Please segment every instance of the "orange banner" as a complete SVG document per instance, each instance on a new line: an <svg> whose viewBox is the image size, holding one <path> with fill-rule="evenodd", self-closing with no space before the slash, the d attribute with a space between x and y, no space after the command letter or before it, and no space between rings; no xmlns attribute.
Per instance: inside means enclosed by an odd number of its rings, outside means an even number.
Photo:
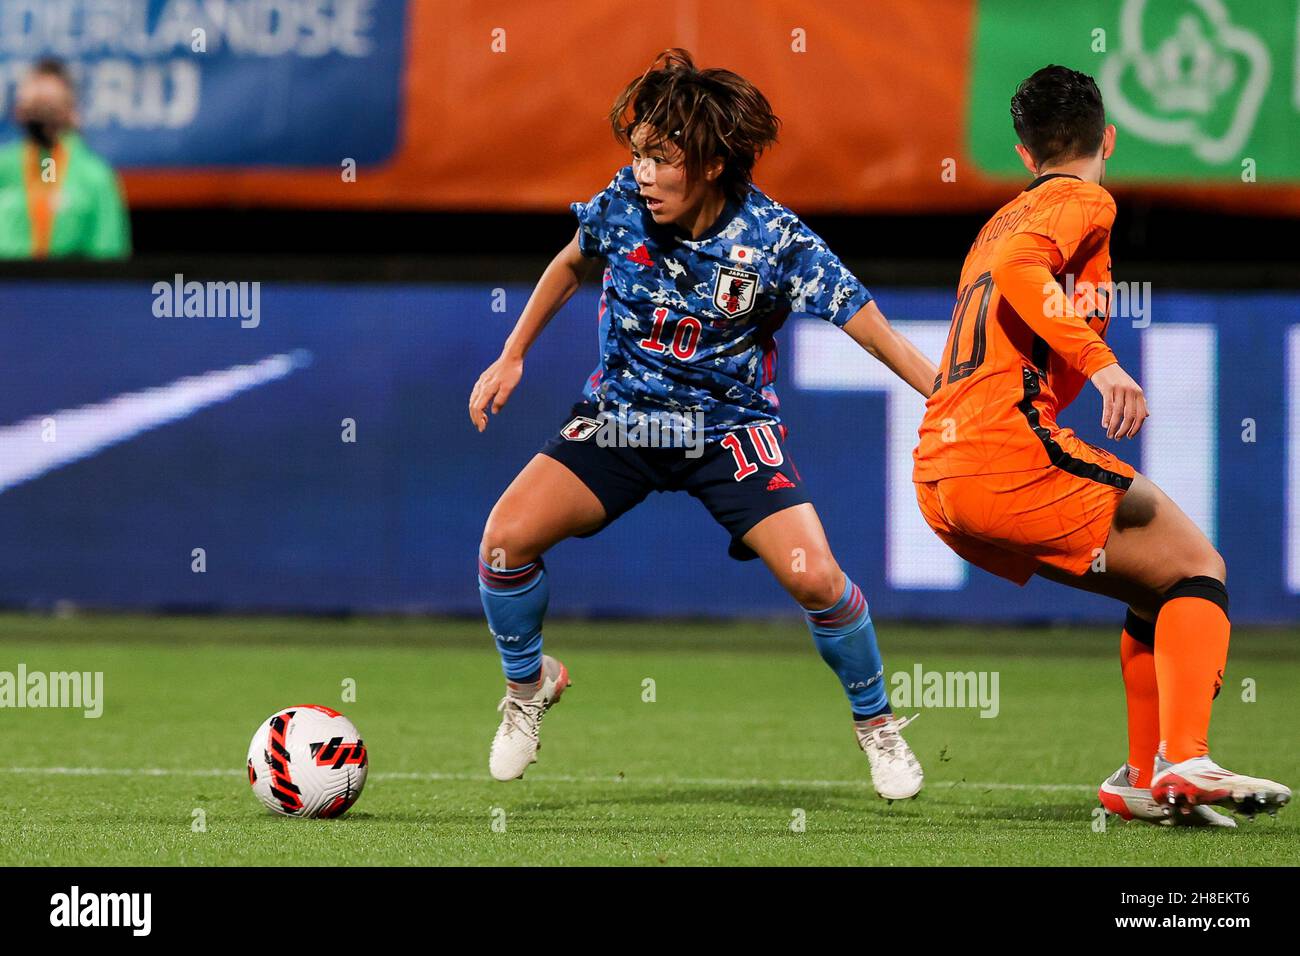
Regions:
<svg viewBox="0 0 1300 956"><path fill-rule="evenodd" d="M495 0L411 0L407 58L398 149L385 165L357 169L354 182L334 169L209 171L133 170L124 176L133 205L270 205L308 207L381 207L448 210L557 211L600 190L627 157L613 140L605 116L620 88L667 46L685 46L702 66L723 66L744 74L764 90L783 121L780 143L757 165L756 180L768 193L800 211L848 213L971 210L996 206L1023 180L983 176L969 157L967 129L973 26L977 8L971 0L931 0L803 3L769 0L735 4L664 0L650 7L606 0L539 0L525 4ZM1120 199L1134 195L1268 213L1300 214L1300 189L1263 183L1241 186L1142 185L1115 188ZM1007 150L1015 141L1008 114L1006 124Z"/></svg>

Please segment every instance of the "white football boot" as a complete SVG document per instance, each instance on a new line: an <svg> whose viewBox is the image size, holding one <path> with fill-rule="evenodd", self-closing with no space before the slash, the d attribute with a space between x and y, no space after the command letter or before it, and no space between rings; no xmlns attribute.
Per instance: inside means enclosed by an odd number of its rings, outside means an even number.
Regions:
<svg viewBox="0 0 1300 956"><path fill-rule="evenodd" d="M1274 781L1237 774L1218 766L1206 755L1172 764L1157 755L1151 790L1153 799L1180 812L1192 807L1211 804L1230 808L1251 817L1261 810L1274 814L1290 800L1291 789Z"/></svg>
<svg viewBox="0 0 1300 956"><path fill-rule="evenodd" d="M1126 820L1138 820L1159 825L1170 825L1235 828L1237 824L1235 820L1206 806L1194 806L1186 808L1188 812L1174 812L1172 808L1155 800L1149 788L1131 786L1130 766L1126 763L1101 785L1098 792L1099 799L1105 810Z"/></svg>
<svg viewBox="0 0 1300 956"><path fill-rule="evenodd" d="M562 663L543 654L541 676L538 690L529 698L517 696L517 686L509 684L507 693L498 706L502 718L491 747L489 762L491 776L497 780L504 781L521 778L529 765L537 761L537 753L540 748L539 730L542 719L549 708L558 702L570 682L568 671Z"/></svg>
<svg viewBox="0 0 1300 956"><path fill-rule="evenodd" d="M852 722L859 745L868 758L873 785L878 795L887 800L899 800L915 797L922 787L923 773L917 758L899 732L920 715L901 719L892 714L882 714L869 720Z"/></svg>

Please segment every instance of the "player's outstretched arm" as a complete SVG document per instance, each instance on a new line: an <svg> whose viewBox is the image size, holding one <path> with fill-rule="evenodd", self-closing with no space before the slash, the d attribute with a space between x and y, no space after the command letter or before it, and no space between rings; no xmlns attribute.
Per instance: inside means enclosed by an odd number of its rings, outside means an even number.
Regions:
<svg viewBox="0 0 1300 956"><path fill-rule="evenodd" d="M1030 233L1008 236L991 271L991 279L1001 294L1024 322L1073 368L1087 376L1102 395L1103 402L1102 425L1110 439L1134 437L1149 414L1141 387L1120 367L1114 354L1099 333L1089 326L1085 317L1079 314L1055 277L1065 262L1056 244L1046 237Z"/></svg>
<svg viewBox="0 0 1300 956"><path fill-rule="evenodd" d="M481 374L472 391L469 402L469 417L479 432L483 432L488 424L487 408L495 415L503 408L522 376L524 356L551 319L576 291L595 262L580 253L577 233L551 262L543 273L504 346L501 355Z"/></svg>
<svg viewBox="0 0 1300 956"><path fill-rule="evenodd" d="M927 399L931 394L938 371L936 366L909 340L894 329L873 301L869 301L843 327L851 338Z"/></svg>

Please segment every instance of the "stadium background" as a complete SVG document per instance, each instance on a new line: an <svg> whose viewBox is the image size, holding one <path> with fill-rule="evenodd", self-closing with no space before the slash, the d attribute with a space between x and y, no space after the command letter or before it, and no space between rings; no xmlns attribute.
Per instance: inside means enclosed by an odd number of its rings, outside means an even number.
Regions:
<svg viewBox="0 0 1300 956"><path fill-rule="evenodd" d="M1116 280L1151 284L1149 325L1117 317L1111 337L1149 392L1154 416L1141 438L1121 451L1168 488L1216 541L1231 568L1235 620L1261 624L1300 619L1300 280L1293 247L1300 207L1300 6L1295 0L1039 3L932 0L916 3L664 2L632 26L626 3L351 0L203 4L51 2L0 1L0 74L6 115L22 65L43 54L67 57L81 77L86 140L124 172L137 253L129 263L10 263L0 275L0 605L24 611L76 607L147 610L476 613L472 556L490 504L564 414L595 359L595 287L576 295L530 355L522 388L482 437L463 410L473 379L495 355L547 259L573 233L566 203L593 195L625 160L602 119L617 89L665 46L687 45L703 65L725 65L754 79L784 119L782 142L757 168L759 185L806 217L871 287L886 314L937 357L964 248L989 213L1021 184L1006 105L1016 81L1051 60L1097 74L1121 136L1108 181L1121 210L1112 246ZM794 318L782 334L781 394L798 460L841 562L869 593L876 617L1023 622L1116 620L1111 604L1035 583L1025 593L955 561L918 521L905 467L920 407L833 330ZM550 556L553 613L599 616L791 614L791 604L760 568L726 559L723 534L693 500L655 499L591 541L565 543ZM156 284L186 281L260 282L260 320L155 316ZM1064 419L1098 442L1096 402L1085 394ZM205 549L206 572L192 573L193 548ZM47 418L60 425L57 442L41 438ZM341 441L345 418L355 422L356 442Z"/></svg>

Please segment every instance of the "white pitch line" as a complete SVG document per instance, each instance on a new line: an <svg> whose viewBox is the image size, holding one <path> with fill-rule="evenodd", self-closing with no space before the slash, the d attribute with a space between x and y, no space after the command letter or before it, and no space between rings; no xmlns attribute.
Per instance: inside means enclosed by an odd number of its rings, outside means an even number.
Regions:
<svg viewBox="0 0 1300 956"><path fill-rule="evenodd" d="M831 788L838 787L863 788L869 785L869 779L850 780L723 778L628 777L528 774L527 780L546 783L625 783L660 786L777 786ZM170 776L204 778L243 777L246 771L211 768L107 768L85 767L0 767L0 772L14 775L160 777ZM1083 784L1033 784L967 781L932 781L928 783L930 789L945 788L1016 791L1080 792L1091 791L1096 787ZM377 772L369 775L369 779L382 780L487 782L490 778L485 774L424 772Z"/></svg>

